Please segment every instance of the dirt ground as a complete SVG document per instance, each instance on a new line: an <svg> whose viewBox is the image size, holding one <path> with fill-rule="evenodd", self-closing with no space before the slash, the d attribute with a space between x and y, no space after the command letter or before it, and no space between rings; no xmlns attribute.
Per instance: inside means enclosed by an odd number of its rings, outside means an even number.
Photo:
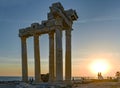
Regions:
<svg viewBox="0 0 120 88"><path fill-rule="evenodd" d="M77 85L74 87L72 88L120 88L120 82L99 82L97 83L93 83L85 84L81 84Z"/></svg>

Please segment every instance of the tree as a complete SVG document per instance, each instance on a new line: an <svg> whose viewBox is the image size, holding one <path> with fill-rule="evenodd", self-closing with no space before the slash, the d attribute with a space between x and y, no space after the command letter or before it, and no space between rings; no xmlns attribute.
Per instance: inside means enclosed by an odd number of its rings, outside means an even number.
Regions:
<svg viewBox="0 0 120 88"><path fill-rule="evenodd" d="M117 79L120 79L120 72L118 70L115 75Z"/></svg>

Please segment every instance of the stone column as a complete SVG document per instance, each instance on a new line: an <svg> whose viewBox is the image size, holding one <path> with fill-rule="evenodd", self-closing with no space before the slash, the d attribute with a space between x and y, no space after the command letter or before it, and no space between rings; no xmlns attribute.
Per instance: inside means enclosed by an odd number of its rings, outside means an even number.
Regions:
<svg viewBox="0 0 120 88"><path fill-rule="evenodd" d="M21 49L22 53L21 51L22 57L22 81L24 82L28 82L28 71L27 58L27 48L26 41L26 37L21 37L21 45L22 51Z"/></svg>
<svg viewBox="0 0 120 88"><path fill-rule="evenodd" d="M39 83L41 79L40 68L40 57L39 44L39 35L35 34L34 37L34 51L35 65L35 83Z"/></svg>
<svg viewBox="0 0 120 88"><path fill-rule="evenodd" d="M66 30L66 46L65 59L65 78L66 82L70 83L71 81L71 30Z"/></svg>
<svg viewBox="0 0 120 88"><path fill-rule="evenodd" d="M62 30L58 29L56 29L56 81L59 82L63 81L63 62L62 49Z"/></svg>
<svg viewBox="0 0 120 88"><path fill-rule="evenodd" d="M49 33L49 82L53 82L54 80L55 75L54 74L54 32L50 32L52 33Z"/></svg>

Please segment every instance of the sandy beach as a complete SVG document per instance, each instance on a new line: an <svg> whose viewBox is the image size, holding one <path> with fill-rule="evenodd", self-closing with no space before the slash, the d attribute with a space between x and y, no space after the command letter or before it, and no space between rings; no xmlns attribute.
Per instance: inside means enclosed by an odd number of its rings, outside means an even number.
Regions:
<svg viewBox="0 0 120 88"><path fill-rule="evenodd" d="M96 83L82 84L78 85L78 87L73 87L76 88L120 88L120 82L100 82Z"/></svg>

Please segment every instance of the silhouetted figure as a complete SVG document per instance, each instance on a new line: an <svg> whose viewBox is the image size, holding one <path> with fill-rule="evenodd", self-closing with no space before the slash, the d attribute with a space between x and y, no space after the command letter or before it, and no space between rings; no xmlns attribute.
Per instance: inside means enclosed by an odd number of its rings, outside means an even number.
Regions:
<svg viewBox="0 0 120 88"><path fill-rule="evenodd" d="M32 84L34 80L32 79L34 78L30 78L29 80L30 84Z"/></svg>
<svg viewBox="0 0 120 88"><path fill-rule="evenodd" d="M103 77L101 73L102 72L98 72L98 79L101 80L103 79Z"/></svg>
<svg viewBox="0 0 120 88"><path fill-rule="evenodd" d="M32 84L34 80L32 79L34 78L31 78L31 82Z"/></svg>
<svg viewBox="0 0 120 88"><path fill-rule="evenodd" d="M73 82L74 80L74 76L72 80Z"/></svg>

